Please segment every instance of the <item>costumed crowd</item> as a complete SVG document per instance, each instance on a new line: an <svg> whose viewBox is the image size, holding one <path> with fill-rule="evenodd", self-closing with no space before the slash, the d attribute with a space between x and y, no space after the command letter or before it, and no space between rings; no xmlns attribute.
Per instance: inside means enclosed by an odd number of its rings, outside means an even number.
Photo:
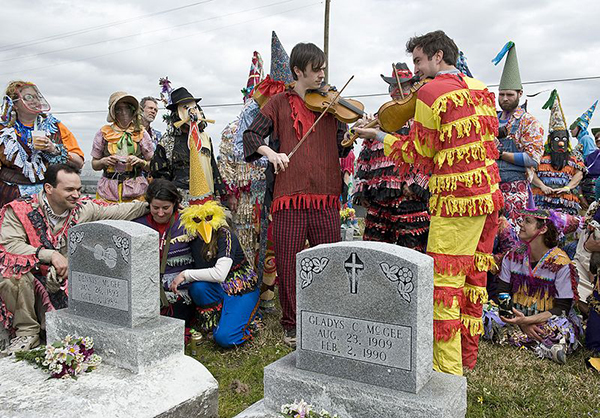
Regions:
<svg viewBox="0 0 600 418"><path fill-rule="evenodd" d="M306 95L322 87L328 59L315 44L298 43L288 56L276 35L272 33L270 73L264 77L262 56L254 51L247 84L242 88L244 103L240 115L223 129L218 156L206 128L209 123L196 96L183 87L173 89L168 78L160 78L160 99L149 95L140 100L121 90L108 97L107 122L92 139L91 166L101 173L95 196L82 196L80 172L85 157L74 135L50 113L50 105L34 82L11 81L5 91L0 122L0 319L12 338L2 355L37 347L45 338L45 312L67 307L67 232L76 224L105 219L132 220L159 232L161 314L186 320L186 325L212 337L221 347L236 347L251 339L260 326L260 316L274 311L276 293L279 297L284 343L296 346L296 254L307 247L340 241L342 223L357 205L366 209L362 239L399 245L428 254L434 259L433 346L434 370L460 375L476 365L480 338L530 349L537 355L564 364L567 356L583 344L593 351L600 351L600 285L596 277L600 263L600 149L600 129L589 129L597 101L569 126L556 89L542 107L550 112L548 129L528 112L514 43L509 41L492 61L504 64L497 95L471 74L464 54L444 32L436 31L411 38L405 46L414 63L414 72L403 61L393 64L391 77L381 75L394 106L413 102L409 111L402 110L390 124L386 103L375 116L358 116L351 128L332 114L313 111L305 103ZM151 127L162 103L166 109L164 134ZM356 160L352 151L356 138L361 138ZM600 368L600 359L590 358L589 365ZM351 236L359 229L348 223Z"/></svg>

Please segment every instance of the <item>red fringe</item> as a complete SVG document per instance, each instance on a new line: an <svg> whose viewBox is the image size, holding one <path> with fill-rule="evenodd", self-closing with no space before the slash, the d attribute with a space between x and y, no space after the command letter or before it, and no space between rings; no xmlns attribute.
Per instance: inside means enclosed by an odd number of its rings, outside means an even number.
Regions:
<svg viewBox="0 0 600 418"><path fill-rule="evenodd" d="M572 263L570 264L569 265L569 270L572 288L572 289L574 296L574 301L579 301L580 297L578 293L578 282L579 278L577 270L574 264Z"/></svg>
<svg viewBox="0 0 600 418"><path fill-rule="evenodd" d="M314 123L316 119L316 115L306 107L303 100L297 94L293 94L288 91L286 94L291 108L291 117L293 121L293 125L298 139L299 141L307 131ZM313 126L312 130L314 133L315 129Z"/></svg>
<svg viewBox="0 0 600 418"><path fill-rule="evenodd" d="M278 93L285 91L286 87L284 81L273 80L268 74L263 81L258 84L253 91L252 96L258 90L261 94L267 98L269 98Z"/></svg>
<svg viewBox="0 0 600 418"><path fill-rule="evenodd" d="M418 140L420 144L421 143L426 145L431 148L434 148L436 143L439 139L440 134L439 131L426 128L419 122L415 121L413 125L409 134L412 141Z"/></svg>
<svg viewBox="0 0 600 418"><path fill-rule="evenodd" d="M351 150L347 157L343 158L340 159L340 163L341 167L343 173L348 172L353 175L355 171L354 168L355 156L352 150Z"/></svg>
<svg viewBox="0 0 600 418"><path fill-rule="evenodd" d="M35 254L25 255L16 254L7 252L4 246L0 245L0 275L5 278L13 278L20 279L22 275L27 273L34 269L39 260L37 258Z"/></svg>
<svg viewBox="0 0 600 418"><path fill-rule="evenodd" d="M437 274L449 274L453 275L464 274L469 274L475 270L474 261L474 255L456 255L442 254L427 252L434 260L434 269Z"/></svg>
<svg viewBox="0 0 600 418"><path fill-rule="evenodd" d="M476 104L480 106L484 106L495 107L495 93L491 92L487 88L484 90L470 90L471 95L472 99Z"/></svg>
<svg viewBox="0 0 600 418"><path fill-rule="evenodd" d="M318 209L335 208L339 210L341 207L339 197L334 195L324 195L302 194L298 194L290 196L282 196L275 199L272 205L272 212L284 209Z"/></svg>
<svg viewBox="0 0 600 418"><path fill-rule="evenodd" d="M479 121L482 127L482 131L481 134L485 133L494 135L496 138L498 134L498 128L499 124L498 119L496 116L479 115Z"/></svg>
<svg viewBox="0 0 600 418"><path fill-rule="evenodd" d="M454 337L457 332L459 332L462 326L460 319L454 320L433 320L433 328L434 340L438 341L442 340L447 341Z"/></svg>
<svg viewBox="0 0 600 418"><path fill-rule="evenodd" d="M499 152L496 145L493 141L484 141L484 147L486 151L486 154L487 158L495 160L499 159Z"/></svg>
<svg viewBox="0 0 600 418"><path fill-rule="evenodd" d="M463 307L464 302L464 293L462 288L445 287L438 286L434 286L434 303L442 304L447 307L451 307L454 301L454 297L458 298L459 306Z"/></svg>

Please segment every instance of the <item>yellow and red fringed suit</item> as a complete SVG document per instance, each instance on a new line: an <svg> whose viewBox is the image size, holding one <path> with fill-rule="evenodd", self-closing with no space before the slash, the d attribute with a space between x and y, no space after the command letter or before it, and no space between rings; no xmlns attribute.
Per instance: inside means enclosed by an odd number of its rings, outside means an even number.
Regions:
<svg viewBox="0 0 600 418"><path fill-rule="evenodd" d="M482 317L482 304L487 301L486 282L488 269L494 264L492 252L498 221L498 209L503 206L503 199L498 184L500 180L498 168L495 162L498 156L495 140L498 128L494 94L480 81L460 74L442 74L418 90L414 123L408 136L386 135L384 143L385 153L398 162L400 170L408 170L411 166L431 176L429 181L431 222L426 253L434 258L434 369L462 376L462 367L475 367L479 337L483 332Z"/></svg>

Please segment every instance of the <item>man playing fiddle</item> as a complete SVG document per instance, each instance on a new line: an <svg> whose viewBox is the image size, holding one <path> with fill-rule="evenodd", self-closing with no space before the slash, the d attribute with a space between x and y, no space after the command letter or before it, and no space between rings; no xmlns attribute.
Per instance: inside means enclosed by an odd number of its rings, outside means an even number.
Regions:
<svg viewBox="0 0 600 418"><path fill-rule="evenodd" d="M270 161L269 169L275 172L273 199L271 208L278 276L280 280L279 295L282 308L281 323L285 331L284 342L295 347L296 339L296 254L304 248L307 238L311 246L340 241L340 203L339 198L342 188L339 158L347 155L350 149L341 147L341 142L347 130L346 125L338 121L330 114L325 114L290 160L288 155L319 116L305 106L304 97L308 90L319 88L323 82L326 63L325 53L312 43L299 43L293 49L290 56L290 66L295 83L285 91L272 96L243 135L245 159L250 163L264 155ZM268 146L264 140L270 137Z"/></svg>
<svg viewBox="0 0 600 418"><path fill-rule="evenodd" d="M429 77L433 79L417 91L414 122L408 135L392 135L373 129L355 129L363 138L377 138L384 142L385 153L398 162L401 171L407 171L412 165L423 172L432 174L429 181L431 219L427 252L434 260L434 368L439 371L460 375L464 372L462 366L473 368L476 363L479 337L482 332L482 303L487 300L486 285L486 272L494 263L492 255L493 244L497 229L498 210L503 204L502 195L498 187L499 175L495 160L499 157L494 141L499 127L494 105L495 97L482 82L464 75L454 67L458 57L458 47L442 30L409 39L406 51L412 54L416 74L422 78Z"/></svg>

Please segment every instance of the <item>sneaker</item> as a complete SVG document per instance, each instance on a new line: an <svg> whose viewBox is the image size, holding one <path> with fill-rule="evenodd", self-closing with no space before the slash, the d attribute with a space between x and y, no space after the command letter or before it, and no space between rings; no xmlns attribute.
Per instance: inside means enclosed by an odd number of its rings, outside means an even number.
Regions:
<svg viewBox="0 0 600 418"><path fill-rule="evenodd" d="M546 347L544 344L539 344L535 351L540 358L548 358L555 362L559 364L566 364L566 353L564 348L562 344L555 344L550 347Z"/></svg>
<svg viewBox="0 0 600 418"><path fill-rule="evenodd" d="M293 329L289 329L284 331L284 335L283 340L284 344L285 344L295 349L296 347L296 330L294 327Z"/></svg>
<svg viewBox="0 0 600 418"><path fill-rule="evenodd" d="M13 339L11 341L7 348L1 352L2 356L11 356L20 351L27 351L32 349L36 347L40 344L40 340L38 335L34 335L32 336L20 336Z"/></svg>

